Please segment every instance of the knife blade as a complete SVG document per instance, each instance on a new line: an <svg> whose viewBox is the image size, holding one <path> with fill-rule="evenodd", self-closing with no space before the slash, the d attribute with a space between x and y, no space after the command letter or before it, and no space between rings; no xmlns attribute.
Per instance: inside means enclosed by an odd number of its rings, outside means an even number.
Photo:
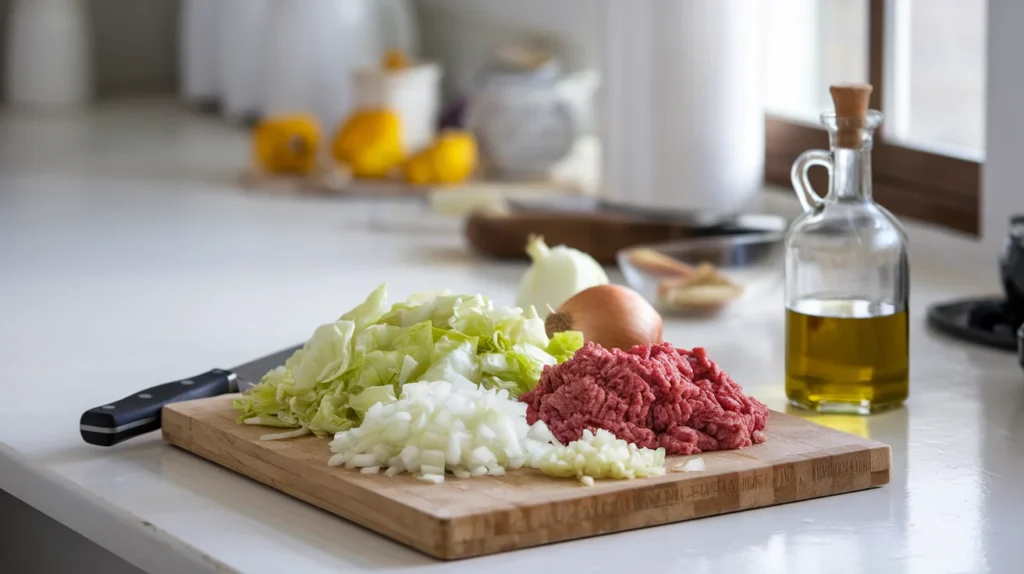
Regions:
<svg viewBox="0 0 1024 574"><path fill-rule="evenodd" d="M198 375L157 385L112 402L87 410L80 418L80 434L87 443L99 446L113 446L128 439L159 429L161 425L161 410L163 406L171 403L202 398L243 391L255 384L270 370L282 365L302 345L300 344L251 361L230 369L216 368Z"/></svg>

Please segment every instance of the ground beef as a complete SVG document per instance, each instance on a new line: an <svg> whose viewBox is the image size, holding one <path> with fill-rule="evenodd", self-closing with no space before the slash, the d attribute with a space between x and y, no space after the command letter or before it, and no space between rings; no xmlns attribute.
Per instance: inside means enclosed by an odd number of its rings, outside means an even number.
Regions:
<svg viewBox="0 0 1024 574"><path fill-rule="evenodd" d="M616 349L609 350L593 343L588 343L570 359L562 364L545 368L536 388L519 398L528 405L527 418L530 425L542 419L563 444L579 439L584 429L607 429L618 437L641 447L664 447L667 454L686 455L709 451L739 448L762 442L769 412L764 404L743 394L742 389L707 356L704 348L676 349L669 343L637 346L627 352Z"/></svg>

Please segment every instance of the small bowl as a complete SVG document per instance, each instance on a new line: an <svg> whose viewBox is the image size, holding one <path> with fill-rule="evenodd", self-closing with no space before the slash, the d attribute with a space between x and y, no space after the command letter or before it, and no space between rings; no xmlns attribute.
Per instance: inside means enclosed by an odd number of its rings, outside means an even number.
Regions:
<svg viewBox="0 0 1024 574"><path fill-rule="evenodd" d="M764 296L781 286L783 277L784 229L707 237L638 245L617 252L617 261L628 284L640 293L662 313L677 315L701 315L716 314L724 310L739 308L752 301L763 301Z"/></svg>

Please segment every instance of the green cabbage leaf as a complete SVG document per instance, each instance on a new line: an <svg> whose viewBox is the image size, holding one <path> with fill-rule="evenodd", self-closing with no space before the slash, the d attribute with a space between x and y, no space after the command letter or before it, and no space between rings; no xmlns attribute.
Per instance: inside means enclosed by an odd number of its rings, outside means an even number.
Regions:
<svg viewBox="0 0 1024 574"><path fill-rule="evenodd" d="M573 331L558 333L550 339L534 308L500 307L481 295L458 295L447 292L414 294L403 302L387 307L387 285L380 285L366 300L333 322L319 326L307 342L282 365L265 374L260 381L234 402L240 422L286 428L304 428L320 436L337 433L359 425L369 408L379 402L389 402L401 395L400 387L406 383L440 380L506 389L514 397L535 387L544 367L564 362L583 346L583 334Z"/></svg>

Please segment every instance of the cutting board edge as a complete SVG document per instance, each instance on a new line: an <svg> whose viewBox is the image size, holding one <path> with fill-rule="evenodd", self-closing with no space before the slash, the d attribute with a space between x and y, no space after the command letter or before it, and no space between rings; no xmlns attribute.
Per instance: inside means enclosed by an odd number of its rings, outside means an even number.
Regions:
<svg viewBox="0 0 1024 574"><path fill-rule="evenodd" d="M163 410L165 442L436 558L448 561L668 524L874 488L890 482L891 448L883 443L829 429L861 444L839 445L825 459L798 456L780 460L765 468L710 473L689 481L638 483L632 491L632 501L650 500L655 502L641 509L617 508L623 498L622 490L595 491L593 495L558 501L559 506L577 509L576 516L563 516L555 520L535 519L531 525L530 514L552 506L551 500L461 514L439 515L393 499L346 481L346 488L401 507L434 534L432 536L409 535L362 517L348 508L304 492L287 481L276 480L245 465L238 456L222 456L197 444L193 437L193 418L171 405ZM775 497L776 467L790 467L790 473L782 472L782 477L813 476L818 473L819 479L833 479L820 491L794 489L792 495L780 500ZM710 498L718 499L720 491L738 500L734 507L713 507L711 502L685 505L686 489L698 489ZM248 449L257 448L233 432L203 424L204 431L219 434L219 439ZM494 521L528 525L495 536ZM758 485L771 479L773 488L761 492L758 499ZM785 418L816 427L814 422L783 414ZM850 479L837 485L831 473ZM749 478L744 489L744 475L760 474L761 478ZM586 507L597 508L597 513L588 517ZM753 497L745 503L740 503L744 492ZM610 507L612 516L599 510ZM574 514L573 510L559 512L566 515ZM178 403L187 411L188 404Z"/></svg>
<svg viewBox="0 0 1024 574"><path fill-rule="evenodd" d="M635 483L634 498L650 497L655 503L651 506L638 511L634 509L616 509L615 500L622 491L597 492L594 496L562 501L563 506L568 504L585 505L591 503L599 509L607 504L613 511L629 520L604 529L594 530L590 523L599 524L603 516L576 516L496 537L471 537L461 542L455 538L447 542L452 545L448 559L462 559L634 530L685 522L708 517L734 513L879 488L891 481L891 449L889 445L879 444L864 449L837 453L829 457L827 469L819 459L784 461L771 467L772 472L789 466L793 477L820 475L832 479L828 488L819 491L797 488L791 498L766 500L754 498L751 502L724 509L691 505L695 512L687 513L685 490L699 489L707 495L707 502L712 503L720 498L713 494L724 490L740 499L744 494L756 496L758 480L750 475L766 470L720 472L708 474L705 482ZM517 518L516 513L544 507L544 502L517 505L513 508L478 512L452 517L451 533L455 537L463 529L474 530L474 523L497 515L511 523ZM840 472L838 476L830 476L830 469L850 469L850 473ZM857 461L854 457L868 457L870 461ZM681 498L673 500L672 487ZM481 548L472 545L482 542L488 546ZM876 463L884 463L883 467L875 469ZM668 501L663 505L656 504L662 500ZM835 484L837 478L845 483ZM773 482L779 479L773 474Z"/></svg>
<svg viewBox="0 0 1024 574"><path fill-rule="evenodd" d="M242 476L324 511L356 524L372 532L434 557L448 559L443 554L444 541L448 538L451 518L432 514L394 500L380 500L385 503L398 505L415 514L417 519L426 523L427 529L434 531L436 535L426 540L408 536L399 530L385 528L383 533L381 524L364 518L323 498L319 498L292 486L290 482L274 480L267 474L246 466L242 458L222 456L213 450L203 448L193 440L192 418L174 409L175 405L168 405L162 409L162 437L165 442L207 461L235 472ZM222 429L211 429L229 443L236 444L242 439ZM382 498L379 494L348 484L351 488L361 490L372 498ZM323 473L337 470L324 464ZM188 403L206 401L210 399L199 399ZM185 405L185 401L176 404Z"/></svg>

